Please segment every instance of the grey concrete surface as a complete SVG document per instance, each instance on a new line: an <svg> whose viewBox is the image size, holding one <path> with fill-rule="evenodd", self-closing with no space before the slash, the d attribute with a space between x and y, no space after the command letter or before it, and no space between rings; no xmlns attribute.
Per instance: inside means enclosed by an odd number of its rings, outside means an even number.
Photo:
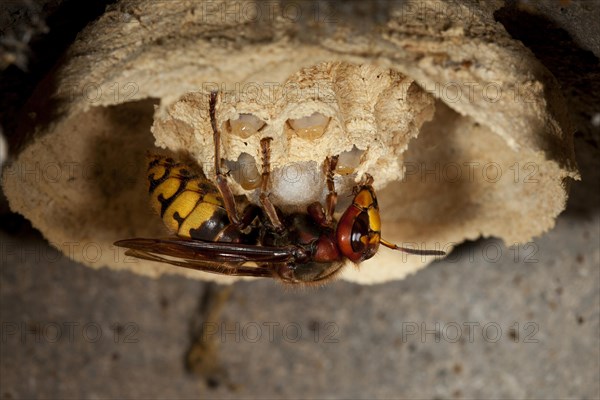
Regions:
<svg viewBox="0 0 600 400"><path fill-rule="evenodd" d="M128 273L85 268L60 255L20 219L0 207L0 399L49 398L473 398L549 398L600 399L600 129L591 122L600 111L598 59L584 48L595 50L597 35L587 40L581 21L599 9L598 2L543 2L550 19L531 14L499 13L499 19L538 56L561 82L573 119L577 123L576 150L584 181L573 184L567 210L558 218L556 228L530 243L508 249L492 238L462 245L449 257L402 281L367 287L337 281L324 289L291 290L269 281L236 283L219 319L205 322L205 334L217 348L206 356L219 366L210 374L192 374L185 369L185 357L202 318L199 309L209 285L169 275L155 281Z"/></svg>

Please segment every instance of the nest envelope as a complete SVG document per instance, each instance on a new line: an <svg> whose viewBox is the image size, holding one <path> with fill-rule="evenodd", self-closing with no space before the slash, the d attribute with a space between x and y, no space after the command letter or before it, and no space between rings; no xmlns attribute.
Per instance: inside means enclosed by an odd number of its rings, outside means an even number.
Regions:
<svg viewBox="0 0 600 400"><path fill-rule="evenodd" d="M157 146L173 152L184 151L201 166L211 162L212 140L206 95L215 88L222 92L217 111L219 126L224 127L223 157L235 163L243 152L258 160L260 137L273 137L272 163L281 166L293 164L318 169L326 156L360 150L360 162L345 181L340 179L341 191L347 191L364 171L374 176L382 217L382 234L389 242L448 250L467 239L496 235L509 245L526 242L552 228L556 217L565 207L569 180L579 178L574 160L571 124L556 80L522 43L513 40L492 15L502 2L388 2L365 23L362 7L327 1L315 16L314 8L297 3L301 13L291 16L284 1L273 12L247 11L257 2L193 2L174 0L166 4L149 0L124 0L109 6L104 15L81 32L61 63L41 85L28 105L20 130L26 140L13 162L3 169L3 187L12 209L26 216L55 247L88 266L132 270L152 277L168 272L229 283L233 278L210 275L124 257L123 251L111 245L115 240L133 237L159 237L167 235L160 219L149 208L145 176L145 153ZM384 249L358 269L347 267L341 278L362 283L376 283L401 278L426 265L431 259L405 255ZM254 115L266 126L250 138L229 133L226 125L245 115ZM291 122L319 113L329 121L318 135L303 136L289 127ZM230 18L222 9L236 3L240 18ZM233 178L232 184L237 194L252 194ZM284 190L277 200L284 206L291 198ZM319 188L303 202L323 196Z"/></svg>

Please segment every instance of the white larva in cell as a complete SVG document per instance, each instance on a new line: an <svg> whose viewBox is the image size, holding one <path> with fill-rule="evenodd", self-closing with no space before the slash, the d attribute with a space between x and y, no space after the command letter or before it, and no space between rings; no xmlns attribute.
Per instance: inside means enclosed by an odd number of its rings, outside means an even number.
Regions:
<svg viewBox="0 0 600 400"><path fill-rule="evenodd" d="M362 157L365 151L358 149L355 145L351 150L340 153L336 169L336 172L341 175L348 175L354 173L360 164Z"/></svg>
<svg viewBox="0 0 600 400"><path fill-rule="evenodd" d="M314 140L320 138L324 133L328 125L331 118L315 111L312 115L296 119L289 119L288 122L291 127L299 137L309 140Z"/></svg>
<svg viewBox="0 0 600 400"><path fill-rule="evenodd" d="M256 133L266 125L264 121L255 116L251 114L240 114L238 118L233 120L229 120L230 132L242 138L242 139L246 139L250 137Z"/></svg>
<svg viewBox="0 0 600 400"><path fill-rule="evenodd" d="M320 163L313 161L289 163L278 168L274 168L271 173L271 198L274 203L281 207L299 207L298 210L305 209L307 205L314 201L323 201L321 197L325 189L325 181L322 175L322 169Z"/></svg>
<svg viewBox="0 0 600 400"><path fill-rule="evenodd" d="M227 163L231 176L246 190L252 190L258 188L261 182L261 174L258 170L254 157L245 152L240 154L236 162L228 161Z"/></svg>

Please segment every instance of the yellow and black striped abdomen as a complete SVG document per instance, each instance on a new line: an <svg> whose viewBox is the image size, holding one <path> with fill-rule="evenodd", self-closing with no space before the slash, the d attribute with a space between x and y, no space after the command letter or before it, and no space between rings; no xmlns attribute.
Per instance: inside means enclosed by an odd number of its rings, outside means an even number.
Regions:
<svg viewBox="0 0 600 400"><path fill-rule="evenodd" d="M177 235L181 237L210 241L216 240L220 232L230 223L220 193L215 185L204 177L195 174L189 166L183 163L177 162L171 158L153 154L149 159L148 171L149 191L153 208L161 217L166 226Z"/></svg>

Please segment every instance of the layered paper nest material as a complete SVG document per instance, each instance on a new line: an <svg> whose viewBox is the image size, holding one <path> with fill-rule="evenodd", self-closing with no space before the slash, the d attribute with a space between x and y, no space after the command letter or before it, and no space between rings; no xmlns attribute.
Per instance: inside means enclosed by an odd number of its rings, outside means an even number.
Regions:
<svg viewBox="0 0 600 400"><path fill-rule="evenodd" d="M50 242L72 258L94 268L107 266L156 277L166 272L230 283L233 279L124 257L124 252L112 245L115 239L166 236L160 219L149 210L145 177L145 153L156 144L173 151L184 150L202 166L212 161L212 139L205 96L211 89L222 91L217 112L220 125L247 112L267 122L267 127L246 141L224 132L224 157L235 161L242 151L256 157L259 138L273 136L273 162L281 166L294 162L320 165L325 157L355 148L365 151L352 179L367 171L374 176L382 213L383 235L388 241L447 250L466 239L497 235L509 244L525 242L549 230L565 205L569 179L579 179L573 155L572 130L556 80L521 43L512 39L492 15L501 2L306 2L140 1L120 1L81 33L56 70L41 85L27 108L20 132L26 139L14 161L3 170L3 187L12 209L26 216ZM341 278L362 283L376 283L404 277L426 265L430 260L384 249L358 269L347 267ZM301 118L315 112L331 118L323 135L313 140L300 138L289 131L288 119ZM236 192L244 191L234 182Z"/></svg>

